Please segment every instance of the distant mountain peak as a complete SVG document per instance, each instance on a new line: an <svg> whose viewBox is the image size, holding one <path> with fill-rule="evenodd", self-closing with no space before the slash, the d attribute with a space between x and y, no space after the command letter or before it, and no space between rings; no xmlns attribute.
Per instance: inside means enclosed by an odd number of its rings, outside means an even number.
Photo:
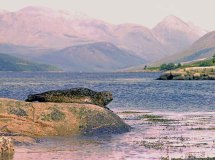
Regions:
<svg viewBox="0 0 215 160"><path fill-rule="evenodd" d="M190 24L173 15L171 15L166 17L152 29L159 37L159 40L165 45L173 49L169 50L174 54L175 53L183 50L190 46L190 45L206 33L206 31L200 28ZM175 47L172 48L172 46L173 46Z"/></svg>
<svg viewBox="0 0 215 160"><path fill-rule="evenodd" d="M170 16L166 16L163 20L165 20L168 21L166 20L171 21L182 21L180 18L174 15L168 15Z"/></svg>
<svg viewBox="0 0 215 160"><path fill-rule="evenodd" d="M155 28L161 27L170 28L182 29L183 28L189 28L189 25L185 22L179 18L173 15L172 15L165 17L160 23L159 22Z"/></svg>
<svg viewBox="0 0 215 160"><path fill-rule="evenodd" d="M198 35L198 37L200 37L207 33L207 31L197 26L190 22L186 22L179 18L174 15L170 15L166 17L165 17L161 22L157 24L154 28L155 32L157 29L157 31L161 29L168 29L168 30L170 29L184 31Z"/></svg>
<svg viewBox="0 0 215 160"><path fill-rule="evenodd" d="M26 7L25 7L19 10L18 12L26 12L30 13L35 12L55 12L55 10L47 7L35 6L28 6Z"/></svg>

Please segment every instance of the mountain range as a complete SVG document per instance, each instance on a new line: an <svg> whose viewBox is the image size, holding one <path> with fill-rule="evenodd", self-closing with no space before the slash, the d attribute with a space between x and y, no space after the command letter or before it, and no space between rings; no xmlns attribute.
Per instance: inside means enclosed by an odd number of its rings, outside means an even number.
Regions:
<svg viewBox="0 0 215 160"><path fill-rule="evenodd" d="M75 15L65 11L58 11L47 8L41 7L30 6L15 12L0 11L0 52L22 57L24 56L30 60L36 60L63 67L65 70L72 71L81 71L86 69L89 71L109 71L137 65L141 63L150 63L175 54L184 50L205 34L208 32L189 23L187 23L177 17L172 15L167 17L159 23L152 29L136 24L125 24L115 25L96 19L90 18L86 16ZM77 64L80 60L83 64Z"/></svg>

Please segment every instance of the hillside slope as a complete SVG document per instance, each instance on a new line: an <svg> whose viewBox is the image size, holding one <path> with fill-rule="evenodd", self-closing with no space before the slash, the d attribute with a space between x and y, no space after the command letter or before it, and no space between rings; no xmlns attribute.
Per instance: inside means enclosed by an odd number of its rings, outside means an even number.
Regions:
<svg viewBox="0 0 215 160"><path fill-rule="evenodd" d="M213 32L210 32L205 35L198 40L190 47L184 51L174 55L170 56L167 58L162 59L162 60L155 63L155 64L159 65L157 64L172 62L181 62L194 61L198 60L211 58L214 55L215 51L215 31L211 31Z"/></svg>
<svg viewBox="0 0 215 160"><path fill-rule="evenodd" d="M59 71L60 69L54 66L43 64L39 64L31 62L24 60L21 59L16 57L5 54L0 53L0 71Z"/></svg>
<svg viewBox="0 0 215 160"><path fill-rule="evenodd" d="M91 72L112 71L117 70L122 68L126 68L126 67L140 64L145 63L145 60L135 56L132 53L117 47L111 43L105 42L98 42L100 43L95 43L75 46L69 47L59 51L52 53L46 54L41 56L38 60L45 62L43 63L53 64L60 67L65 70L68 71L76 71Z"/></svg>

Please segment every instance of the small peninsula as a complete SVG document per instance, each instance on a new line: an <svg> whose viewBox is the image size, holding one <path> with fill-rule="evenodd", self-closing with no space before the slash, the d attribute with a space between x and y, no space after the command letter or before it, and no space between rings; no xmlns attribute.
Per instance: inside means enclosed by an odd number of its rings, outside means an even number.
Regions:
<svg viewBox="0 0 215 160"><path fill-rule="evenodd" d="M156 80L215 80L215 54L212 59L203 60L195 62L190 63L180 64L180 63L176 65L173 63L167 64L163 64L160 66L160 70L164 71L160 77Z"/></svg>
<svg viewBox="0 0 215 160"><path fill-rule="evenodd" d="M158 79L159 80L215 80L215 66L210 66L212 67L191 67L182 69L178 69L170 71L167 71L163 73L162 74Z"/></svg>

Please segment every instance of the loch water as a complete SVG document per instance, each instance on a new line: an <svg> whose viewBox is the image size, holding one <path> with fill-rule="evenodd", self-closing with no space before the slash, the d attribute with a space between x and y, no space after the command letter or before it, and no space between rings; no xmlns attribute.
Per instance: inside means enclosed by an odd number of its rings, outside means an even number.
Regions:
<svg viewBox="0 0 215 160"><path fill-rule="evenodd" d="M0 72L0 97L4 97L23 100L30 94L39 93L50 90L65 89L80 87L85 87L97 91L101 91L105 90L113 92L114 100L108 105L112 109L138 109L162 111L175 111L179 112L190 111L215 111L215 81L160 81L155 79L159 77L160 73L75 73L53 72L4 72Z"/></svg>
<svg viewBox="0 0 215 160"><path fill-rule="evenodd" d="M120 115L132 128L131 132L118 135L85 136L69 137L55 137L40 139L40 143L33 145L18 146L13 159L17 160L40 159L47 160L51 159L64 160L72 159L73 160L94 160L101 159L105 160L114 159L161 159L161 157L166 155L170 151L144 147L145 139L152 139L152 136L159 138L159 142L162 137L174 135L173 139L179 137L186 136L190 138L188 134L193 135L190 129L186 130L183 128L171 130L167 130L162 126L151 124L150 125L144 121L135 118L136 114L122 115L123 111L140 111L144 113L155 113L166 114L173 117L184 116L183 121L184 124L187 117L186 125L191 122L197 122L195 118L203 116L204 121L208 116L212 120L215 110L215 81L159 81L154 79L159 77L160 73L76 73L54 72L0 72L0 97L11 98L20 100L24 100L28 94L40 93L49 90L66 89L78 87L85 87L97 91L111 91L115 99L107 106ZM196 153L200 149L204 154L211 153L215 155L215 151L206 150L211 147L204 147L195 149ZM180 151L173 150L171 154L179 156L190 152L186 150ZM201 139L207 134L214 135L215 130L210 130L210 132L203 132L202 136L193 139ZM208 137L207 141L215 141L215 137ZM195 116L186 115L190 113Z"/></svg>

